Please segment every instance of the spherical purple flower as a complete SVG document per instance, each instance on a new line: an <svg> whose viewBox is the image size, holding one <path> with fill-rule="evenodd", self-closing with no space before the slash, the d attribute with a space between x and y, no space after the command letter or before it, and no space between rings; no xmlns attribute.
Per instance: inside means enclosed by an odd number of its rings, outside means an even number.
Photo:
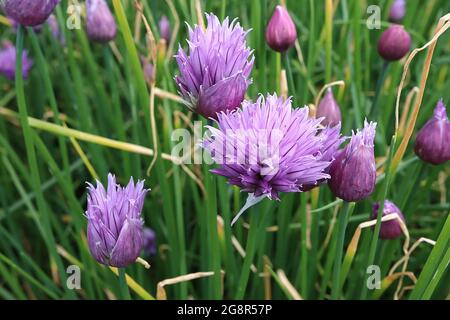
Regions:
<svg viewBox="0 0 450 320"><path fill-rule="evenodd" d="M159 21L159 27L160 37L166 41L168 44L170 41L171 35L171 31L170 22L166 16L164 14Z"/></svg>
<svg viewBox="0 0 450 320"><path fill-rule="evenodd" d="M103 43L108 42L112 40L116 37L117 32L117 28L115 20L105 0L86 0L86 28L88 37L92 40L98 42Z"/></svg>
<svg viewBox="0 0 450 320"><path fill-rule="evenodd" d="M385 221L381 223L379 238L384 239L395 239L402 235L402 231L400 222L396 219L393 220ZM406 221L402 213L398 207L392 202L388 200L385 200L384 204L383 213L382 217L390 214L397 213L401 220ZM379 211L380 204L378 202L373 204L372 219L377 219Z"/></svg>
<svg viewBox="0 0 450 320"><path fill-rule="evenodd" d="M208 127L210 136L204 139L202 145L210 154L212 158L220 167L211 172L226 177L229 183L240 187L243 191L248 192L257 197L267 197L271 199L279 199L279 192L302 192L330 177L326 171L332 161L332 155L341 142L338 126L319 132L321 119L308 118L308 108L292 108L290 99L285 100L274 95L268 95L266 99L261 95L256 102L244 101L241 108L233 112L219 113L217 121L219 128Z"/></svg>
<svg viewBox="0 0 450 320"><path fill-rule="evenodd" d="M405 15L406 11L406 1L404 0L395 0L391 6L390 8L389 15L389 21L396 23L397 23L401 22Z"/></svg>
<svg viewBox="0 0 450 320"><path fill-rule="evenodd" d="M374 140L376 127L376 123L369 123L365 122L363 130L353 133L350 141L345 148L337 152L335 159L332 163L329 171L331 178L329 181L329 185L333 193L338 197L349 202L361 200L371 195L374 189L376 180L376 167L374 153Z"/></svg>
<svg viewBox="0 0 450 320"><path fill-rule="evenodd" d="M450 159L450 123L446 113L446 107L441 99L437 104L434 111L434 115L424 126L419 132L416 138L414 149L415 152L419 158L426 162L436 165L444 163Z"/></svg>
<svg viewBox="0 0 450 320"><path fill-rule="evenodd" d="M322 124L326 126L334 126L341 122L341 112L339 106L334 98L331 88L329 88L324 98L320 102L317 108L316 114L316 118L324 117Z"/></svg>
<svg viewBox="0 0 450 320"><path fill-rule="evenodd" d="M154 231L152 229L148 228L144 228L143 232L144 238L144 247L143 245L144 254L148 256L153 255L155 255L157 251L156 239L156 235Z"/></svg>
<svg viewBox="0 0 450 320"><path fill-rule="evenodd" d="M253 66L254 58L251 51L246 44L246 33L236 20L230 23L227 17L222 24L214 14L206 15L208 23L206 30L202 30L201 26L195 26L193 31L189 26L189 57L180 46L176 58L180 71L180 75L174 78L179 87L180 93L187 102L188 107L193 111L207 118L216 118L218 112L237 109L243 100L247 88L252 81L248 78Z"/></svg>
<svg viewBox="0 0 450 320"><path fill-rule="evenodd" d="M278 5L275 10L266 28L265 36L267 44L274 50L279 52L283 52L287 50L292 46L293 46L297 38L297 34L295 25L285 7Z"/></svg>
<svg viewBox="0 0 450 320"><path fill-rule="evenodd" d="M132 177L127 186L124 188L117 184L114 176L109 173L107 191L98 180L96 188L88 183L87 209L86 214L88 221L87 236L90 252L97 261L102 264L117 267L124 267L136 261L144 245L143 222L141 214L146 194L149 190L145 189L143 181L139 181L135 184Z"/></svg>
<svg viewBox="0 0 450 320"><path fill-rule="evenodd" d="M55 7L59 2L59 0L39 0L41 1L33 0L3 0L3 6L4 10L7 16L13 19L19 23L25 26L36 26L44 23L52 12Z"/></svg>
<svg viewBox="0 0 450 320"><path fill-rule="evenodd" d="M392 61L399 60L407 54L410 49L411 43L411 38L408 32L400 25L392 25L387 29L383 32L378 42L378 52L382 58L388 61Z"/></svg>
<svg viewBox="0 0 450 320"><path fill-rule="evenodd" d="M16 60L16 48L9 42L4 42L1 50L0 51L0 73L10 80L15 80ZM24 78L27 78L30 70L34 62L29 58L26 50L24 50L22 54L22 73Z"/></svg>

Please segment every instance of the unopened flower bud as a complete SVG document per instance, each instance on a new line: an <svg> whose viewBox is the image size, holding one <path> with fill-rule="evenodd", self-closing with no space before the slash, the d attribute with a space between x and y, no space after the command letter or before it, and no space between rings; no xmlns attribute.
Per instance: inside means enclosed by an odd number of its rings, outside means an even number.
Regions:
<svg viewBox="0 0 450 320"><path fill-rule="evenodd" d="M293 46L297 38L297 34L295 25L288 12L286 8L282 6L278 5L275 10L266 28L265 37L269 47L278 52L283 52Z"/></svg>
<svg viewBox="0 0 450 320"><path fill-rule="evenodd" d="M327 92L323 99L320 102L317 108L316 114L316 118L320 118L323 117L322 124L325 126L334 126L341 122L341 112L339 106L334 98L331 88L328 88Z"/></svg>
<svg viewBox="0 0 450 320"><path fill-rule="evenodd" d="M86 0L86 26L87 34L90 39L94 41L103 43L108 42L112 40L116 37L117 29L116 23L114 18L105 0Z"/></svg>
<svg viewBox="0 0 450 320"><path fill-rule="evenodd" d="M16 60L16 49L12 43L8 42L4 42L0 51L0 73L10 80L15 80ZM27 78L30 70L34 62L29 58L26 50L24 50L22 54L22 72L23 78Z"/></svg>
<svg viewBox="0 0 450 320"><path fill-rule="evenodd" d="M333 193L338 197L346 201L351 202L358 201L366 198L372 194L375 188L376 176L376 167L374 153L374 140L376 128L376 123L365 121L364 128L360 131L353 134L349 143L343 150L339 150L332 163L329 171L331 178L328 183Z"/></svg>
<svg viewBox="0 0 450 320"><path fill-rule="evenodd" d="M395 239L402 235L402 230L401 225L397 218L392 220L386 221L382 221L379 236L379 238L384 239ZM405 221L404 217L402 213L398 207L392 202L388 200L385 200L384 205L383 212L382 216L386 216L394 213L398 214L401 220ZM380 203L373 203L372 219L377 219L379 212Z"/></svg>
<svg viewBox="0 0 450 320"><path fill-rule="evenodd" d="M426 162L436 165L444 163L450 159L450 123L446 113L446 107L441 99L437 104L433 116L424 126L419 132L416 138L414 149L417 156Z"/></svg>
<svg viewBox="0 0 450 320"><path fill-rule="evenodd" d="M41 24L45 22L49 16L53 11L55 7L59 2L59 0L39 0L41 1L33 0L4 0L2 5L7 16L13 19L22 25L27 26L36 26Z"/></svg>
<svg viewBox="0 0 450 320"><path fill-rule="evenodd" d="M382 58L388 61L392 61L399 60L407 54L410 49L411 43L411 38L408 32L400 25L392 25L387 29L383 32L378 42L378 52Z"/></svg>
<svg viewBox="0 0 450 320"><path fill-rule="evenodd" d="M144 75L145 78L148 83L153 83L155 80L155 72L154 65L147 60L146 57L142 56L140 58L143 71Z"/></svg>
<svg viewBox="0 0 450 320"><path fill-rule="evenodd" d="M157 251L156 239L156 235L154 231L152 229L148 228L144 228L143 232L144 240L143 251L146 256L155 255Z"/></svg>
<svg viewBox="0 0 450 320"><path fill-rule="evenodd" d="M170 22L166 16L164 14L159 21L159 27L160 37L166 41L166 43L169 43L170 41L171 35L171 31Z"/></svg>
<svg viewBox="0 0 450 320"><path fill-rule="evenodd" d="M396 23L398 23L402 21L405 15L406 11L406 1L404 0L395 0L391 6L390 8L389 15L389 21Z"/></svg>

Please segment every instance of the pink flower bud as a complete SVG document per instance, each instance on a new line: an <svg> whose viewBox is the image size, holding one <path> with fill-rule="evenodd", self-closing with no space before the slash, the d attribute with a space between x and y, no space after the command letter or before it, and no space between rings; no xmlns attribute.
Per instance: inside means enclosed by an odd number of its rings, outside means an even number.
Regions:
<svg viewBox="0 0 450 320"><path fill-rule="evenodd" d="M400 25L393 25L386 29L382 34L379 40L378 45L378 52L382 58L388 61L392 61L399 60L407 54L410 49L411 43L411 38L408 32Z"/></svg>
<svg viewBox="0 0 450 320"><path fill-rule="evenodd" d="M450 123L447 116L445 106L442 100L440 100L435 108L434 115L424 126L419 132L416 139L414 149L415 152L419 158L426 162L436 165L444 163L450 159Z"/></svg>
<svg viewBox="0 0 450 320"><path fill-rule="evenodd" d="M341 112L339 106L334 98L331 88L329 88L324 98L320 102L317 108L316 117L317 118L325 117L324 118L321 123L325 126L334 126L341 122Z"/></svg>
<svg viewBox="0 0 450 320"><path fill-rule="evenodd" d="M267 26L265 36L269 47L278 52L283 52L293 46L296 40L297 36L296 29L295 25L290 16L287 10L282 6L278 5L275 10Z"/></svg>

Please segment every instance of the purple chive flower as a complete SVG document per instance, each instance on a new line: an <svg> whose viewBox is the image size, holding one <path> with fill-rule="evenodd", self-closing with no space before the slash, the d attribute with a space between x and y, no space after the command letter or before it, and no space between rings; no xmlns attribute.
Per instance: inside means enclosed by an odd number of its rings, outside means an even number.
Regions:
<svg viewBox="0 0 450 320"><path fill-rule="evenodd" d="M335 159L339 146L344 142L346 138L341 136L341 124L339 123L333 127L328 126L323 129L318 133L318 137L324 142L321 149L317 156L322 161L326 161L330 162L330 165L324 169L324 172L328 174L330 169L331 163ZM308 191L328 181L328 179L320 179L314 184L305 184L302 189L302 191ZM322 122L323 125L323 119Z"/></svg>
<svg viewBox="0 0 450 320"><path fill-rule="evenodd" d="M144 238L144 243L143 247L144 253L146 256L155 255L157 251L156 239L156 235L154 231L152 229L148 228L144 228L143 232Z"/></svg>
<svg viewBox="0 0 450 320"><path fill-rule="evenodd" d="M400 222L396 219L382 222L380 231L379 238L384 239L395 239L402 235L402 231ZM382 217L390 214L397 213L402 221L406 221L402 213L398 207L392 202L388 200L385 200L384 204L383 213ZM372 219L377 219L380 205L378 202L373 204Z"/></svg>
<svg viewBox="0 0 450 320"><path fill-rule="evenodd" d="M442 100L439 100L434 111L434 115L424 126L419 132L416 138L414 149L415 152L419 158L426 162L436 165L444 163L450 159L450 123L446 113L446 109Z"/></svg>
<svg viewBox="0 0 450 320"><path fill-rule="evenodd" d="M169 43L170 42L171 34L171 29L170 22L166 16L164 14L159 21L159 27L160 37L166 41L166 43Z"/></svg>
<svg viewBox="0 0 450 320"><path fill-rule="evenodd" d="M266 28L265 37L269 47L278 52L283 52L287 50L292 46L293 46L297 38L297 34L295 25L290 16L286 8L278 4Z"/></svg>
<svg viewBox="0 0 450 320"><path fill-rule="evenodd" d="M96 188L88 182L87 210L86 214L88 221L87 236L90 252L97 261L102 264L117 267L124 267L135 262L144 246L143 222L141 214L146 194L149 190L144 189L144 181L139 181L135 184L132 177L126 187L122 187L116 183L116 177L109 173L107 191L98 180Z"/></svg>
<svg viewBox="0 0 450 320"><path fill-rule="evenodd" d="M338 127L319 132L321 119L313 119L308 117L308 107L292 109L290 99L279 98L275 95L260 96L256 102L244 101L241 108L234 112L220 113L217 121L219 129L209 126L210 137L205 138L201 145L210 153L212 158L220 167L211 171L227 178L229 183L240 187L243 191L251 193L256 197L267 197L271 199L279 199L279 192L301 192L325 179L330 178L329 174L325 172L332 160L332 155L342 141L339 134Z"/></svg>
<svg viewBox="0 0 450 320"><path fill-rule="evenodd" d="M0 73L10 80L15 80L16 60L16 48L9 42L4 42L0 51ZM26 50L24 50L22 54L22 70L23 78L27 78L30 70L34 62L29 58Z"/></svg>
<svg viewBox="0 0 450 320"><path fill-rule="evenodd" d="M328 182L333 193L338 197L348 202L359 201L371 195L374 189L376 180L376 167L374 153L374 140L376 129L376 123L365 121L363 129L352 134L351 140L345 148L337 152L335 159L332 163L329 171L331 178Z"/></svg>
<svg viewBox="0 0 450 320"><path fill-rule="evenodd" d="M387 29L383 32L378 42L378 52L382 58L388 61L392 61L399 60L407 54L410 49L411 43L411 38L408 32L400 25L392 25Z"/></svg>
<svg viewBox="0 0 450 320"><path fill-rule="evenodd" d="M324 98L320 102L317 108L316 114L316 118L324 117L322 124L326 126L334 126L341 122L341 112L339 106L334 98L331 88L328 88L327 92Z"/></svg>
<svg viewBox="0 0 450 320"><path fill-rule="evenodd" d="M389 15L389 21L396 23L397 23L401 22L405 15L406 11L406 1L404 0L395 0L391 6L390 8Z"/></svg>
<svg viewBox="0 0 450 320"><path fill-rule="evenodd" d="M27 26L36 26L44 23L52 12L57 4L59 3L59 0L39 0L41 1L33 0L4 0L2 5L5 12L7 16L13 19L22 25Z"/></svg>
<svg viewBox="0 0 450 320"><path fill-rule="evenodd" d="M86 28L88 37L93 41L103 43L111 41L116 37L117 32L117 28L115 20L105 0L86 0Z"/></svg>
<svg viewBox="0 0 450 320"><path fill-rule="evenodd" d="M199 26L195 26L193 31L189 26L189 57L180 46L176 58L180 71L180 75L174 78L180 89L180 93L187 102L188 107L193 111L207 118L216 118L218 112L237 109L243 100L247 88L252 81L248 78L253 66L254 58L251 51L246 44L246 31L234 20L230 23L227 17L221 25L218 18L212 14L207 15L207 27L205 31Z"/></svg>

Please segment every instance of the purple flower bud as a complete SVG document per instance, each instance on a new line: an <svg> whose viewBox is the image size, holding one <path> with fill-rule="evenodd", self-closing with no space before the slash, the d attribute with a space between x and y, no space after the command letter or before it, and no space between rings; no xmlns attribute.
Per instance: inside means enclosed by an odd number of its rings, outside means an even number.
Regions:
<svg viewBox="0 0 450 320"><path fill-rule="evenodd" d="M434 111L434 115L424 126L419 132L416 138L414 149L415 152L419 158L426 162L436 165L444 163L450 159L450 123L446 113L446 109L442 100L439 100Z"/></svg>
<svg viewBox="0 0 450 320"><path fill-rule="evenodd" d="M243 99L248 86L252 82L248 78L253 66L254 58L251 51L246 44L246 33L236 20L230 23L227 17L222 24L214 14L206 15L208 23L206 30L196 25L194 29L189 28L189 57L180 46L176 58L180 71L180 75L174 78L184 99L191 110L207 118L217 118L217 113L238 108Z"/></svg>
<svg viewBox="0 0 450 320"><path fill-rule="evenodd" d="M332 163L329 172L331 176L329 183L330 188L336 196L348 202L359 201L371 195L374 190L376 179L376 167L374 153L374 140L376 129L376 123L364 121L364 127L361 131L353 132L351 139L347 146L342 150L338 151L335 159Z"/></svg>
<svg viewBox="0 0 450 320"><path fill-rule="evenodd" d="M324 117L321 123L325 126L334 126L341 122L341 112L339 106L334 98L331 88L328 88L327 92L324 98L320 102L317 108L316 114L316 118Z"/></svg>
<svg viewBox="0 0 450 320"><path fill-rule="evenodd" d="M265 38L270 48L274 50L279 52L283 52L290 48L295 42L297 38L297 34L295 25L285 7L278 5L275 10L266 28Z"/></svg>
<svg viewBox="0 0 450 320"><path fill-rule="evenodd" d="M48 18L47 22L51 32L53 36L56 40L60 42L60 44L64 46L65 45L65 41L64 34L62 33L60 28L56 17L53 14Z"/></svg>
<svg viewBox="0 0 450 320"><path fill-rule="evenodd" d="M142 67L143 69L144 76L147 82L151 83L155 81L155 70L153 64L147 61L147 59L143 56L140 57Z"/></svg>
<svg viewBox="0 0 450 320"><path fill-rule="evenodd" d="M115 20L105 0L86 0L86 28L88 37L92 40L98 42L103 43L108 42L112 40L116 37L117 32L117 28Z"/></svg>
<svg viewBox="0 0 450 320"><path fill-rule="evenodd" d="M379 235L379 238L384 239L395 239L402 235L402 231L400 222L396 219L393 220L385 221L381 223L381 227ZM385 200L384 204L383 213L382 217L390 214L397 213L401 219L401 220L406 221L402 213L398 207L392 202L388 200ZM377 219L380 205L378 202L373 204L372 219Z"/></svg>
<svg viewBox="0 0 450 320"><path fill-rule="evenodd" d="M25 26L36 26L44 23L52 12L55 7L59 2L59 0L39 0L41 1L33 0L3 0L3 6L4 10L7 16L13 19L19 23Z"/></svg>
<svg viewBox="0 0 450 320"><path fill-rule="evenodd" d="M3 47L0 51L0 73L10 80L15 80L16 60L16 48L9 42L4 42ZM29 58L26 50L24 50L22 56L22 73L24 78L27 78L30 70L34 62Z"/></svg>
<svg viewBox="0 0 450 320"><path fill-rule="evenodd" d="M168 43L170 42L171 35L171 31L170 22L166 16L164 14L159 21L159 28L160 36L163 40L164 38L167 44Z"/></svg>
<svg viewBox="0 0 450 320"><path fill-rule="evenodd" d="M148 228L144 228L143 232L144 238L144 247L143 245L144 254L148 256L153 255L155 255L157 251L156 239L156 235L154 231L152 229Z"/></svg>
<svg viewBox="0 0 450 320"><path fill-rule="evenodd" d="M378 52L382 58L388 61L392 61L399 60L407 54L410 49L411 43L411 38L408 32L400 25L392 25L387 29L383 32L378 42Z"/></svg>
<svg viewBox="0 0 450 320"><path fill-rule="evenodd" d="M396 23L397 23L401 22L405 15L406 11L406 4L405 0L395 0L391 6L389 13L389 21Z"/></svg>
<svg viewBox="0 0 450 320"><path fill-rule="evenodd" d="M117 267L125 267L135 262L144 246L143 222L141 214L146 194L149 190L145 189L143 181L139 181L135 184L131 177L128 185L124 188L117 184L114 176L109 173L107 191L98 180L96 189L92 184L88 183L87 209L86 214L88 221L87 236L90 252L97 261L102 264Z"/></svg>

